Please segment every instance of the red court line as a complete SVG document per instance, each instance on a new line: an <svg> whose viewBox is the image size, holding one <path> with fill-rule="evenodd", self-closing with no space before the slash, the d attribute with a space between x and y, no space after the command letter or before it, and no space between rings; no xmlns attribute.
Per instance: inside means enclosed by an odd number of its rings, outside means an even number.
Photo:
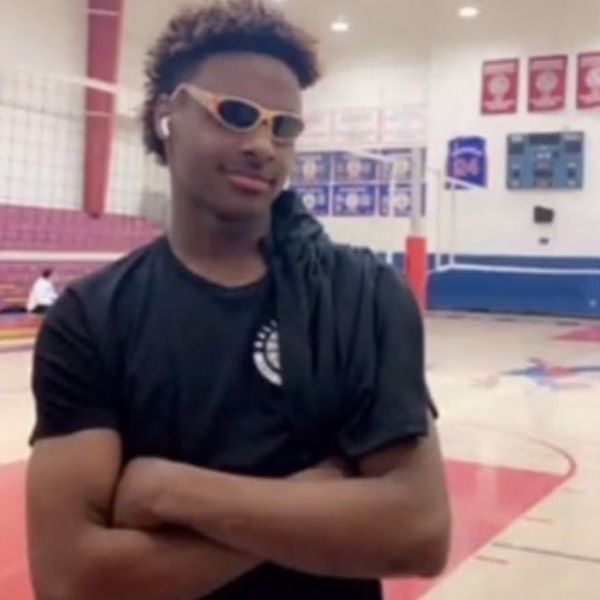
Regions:
<svg viewBox="0 0 600 600"><path fill-rule="evenodd" d="M446 470L452 501L454 524L451 556L446 576L451 575L465 560L473 555L515 520L564 482L567 477L510 468L492 467L457 461L447 461ZM0 468L0 529L3 533L0 549L0 598L14 600L33 600L25 558L24 469L21 463ZM437 581L405 580L386 583L386 600L414 600L422 596L435 585Z"/></svg>
<svg viewBox="0 0 600 600"><path fill-rule="evenodd" d="M452 425L472 428L504 435L508 437L518 438L539 446L542 446L560 456L564 459L567 469L563 476L564 481L571 478L577 473L577 463L574 457L568 452L562 448L554 444L522 432L504 427L462 420L453 420L449 421Z"/></svg>
<svg viewBox="0 0 600 600"><path fill-rule="evenodd" d="M512 523L560 486L570 475L562 476L510 468L484 466L466 462L450 461L445 464L451 496L453 515L453 536L451 554L445 577L449 576L460 567L463 562L474 555ZM441 580L428 581L410 580L390 583L386 585L386 600L415 600L421 597Z"/></svg>
<svg viewBox="0 0 600 600"><path fill-rule="evenodd" d="M453 544L448 568L445 577L451 574L463 561L472 556L518 518L574 476L577 471L577 464L574 458L565 450L555 445L527 434L506 428L467 421L451 420L453 425L497 433L529 441L533 444L547 448L564 459L566 469L563 475L537 473L525 470L494 467L451 461L446 464L454 518ZM451 465L468 465L478 473L488 472L486 479L489 486L495 479L489 473L495 471L506 476L497 478L495 487L500 499L500 512L495 513L496 508L492 507L482 497L475 501L479 493L468 493L468 489L479 492L480 488L468 482L468 472L464 482ZM416 600L437 584L437 582L412 581L395 583L388 586L386 600ZM505 477L510 473L516 475L513 483ZM502 512L503 507L509 512ZM486 512L491 508L490 515Z"/></svg>
<svg viewBox="0 0 600 600"><path fill-rule="evenodd" d="M25 470L22 464L13 464L0 468L0 530L2 534L0 545L0 598L9 600L33 600L33 595L29 583L29 576L26 561L25 522L25 496L24 492Z"/></svg>
<svg viewBox="0 0 600 600"><path fill-rule="evenodd" d="M553 339L557 340L600 344L600 324L595 326L573 330L555 337Z"/></svg>

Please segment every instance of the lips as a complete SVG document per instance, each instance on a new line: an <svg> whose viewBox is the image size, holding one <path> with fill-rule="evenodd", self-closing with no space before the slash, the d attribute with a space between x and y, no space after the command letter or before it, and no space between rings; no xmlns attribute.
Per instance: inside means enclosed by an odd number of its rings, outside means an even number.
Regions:
<svg viewBox="0 0 600 600"><path fill-rule="evenodd" d="M261 194L269 192L274 187L274 180L264 176L258 173L254 173L248 170L241 170L233 169L231 170L225 170L225 175L232 186L242 192L252 194Z"/></svg>
<svg viewBox="0 0 600 600"><path fill-rule="evenodd" d="M229 174L228 179L232 185L241 191L256 194L266 193L272 189L272 184L265 180L243 175Z"/></svg>

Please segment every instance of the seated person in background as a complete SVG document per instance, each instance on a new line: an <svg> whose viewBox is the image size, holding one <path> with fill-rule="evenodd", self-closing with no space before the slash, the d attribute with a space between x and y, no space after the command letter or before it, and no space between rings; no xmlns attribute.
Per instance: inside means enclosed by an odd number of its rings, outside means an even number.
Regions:
<svg viewBox="0 0 600 600"><path fill-rule="evenodd" d="M47 269L42 272L40 277L34 283L29 294L27 305L27 311L31 313L40 314L44 314L57 299L58 295L51 279L53 274L53 269Z"/></svg>

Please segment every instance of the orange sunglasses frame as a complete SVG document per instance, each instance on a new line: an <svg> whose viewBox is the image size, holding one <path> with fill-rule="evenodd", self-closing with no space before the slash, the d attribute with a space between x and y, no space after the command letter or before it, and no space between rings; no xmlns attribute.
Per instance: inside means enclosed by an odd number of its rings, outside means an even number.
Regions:
<svg viewBox="0 0 600 600"><path fill-rule="evenodd" d="M293 143L301 134L304 129L305 124L303 120L299 115L289 112L272 110L265 108L254 102L244 98L234 96L222 95L213 93L188 83L182 83L175 90L172 95L174 99L181 91L187 92L192 99L201 106L216 120L227 129L240 133L245 133L253 131L259 127L264 123L267 123L272 134L273 139L281 143ZM257 110L259 117L256 122L252 127L236 127L222 118L219 112L219 105L224 101L237 101L248 105ZM300 123L303 126L298 135L291 138L281 137L274 134L274 120L282 116L287 117L291 117Z"/></svg>

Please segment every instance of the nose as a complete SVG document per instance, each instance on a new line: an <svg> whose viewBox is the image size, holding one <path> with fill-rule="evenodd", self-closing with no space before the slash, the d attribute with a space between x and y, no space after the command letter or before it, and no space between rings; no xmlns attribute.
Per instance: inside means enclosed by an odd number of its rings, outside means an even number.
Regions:
<svg viewBox="0 0 600 600"><path fill-rule="evenodd" d="M263 162L268 162L274 159L275 155L275 145L269 123L265 121L258 127L245 135L242 145L242 152L247 156L255 157Z"/></svg>

